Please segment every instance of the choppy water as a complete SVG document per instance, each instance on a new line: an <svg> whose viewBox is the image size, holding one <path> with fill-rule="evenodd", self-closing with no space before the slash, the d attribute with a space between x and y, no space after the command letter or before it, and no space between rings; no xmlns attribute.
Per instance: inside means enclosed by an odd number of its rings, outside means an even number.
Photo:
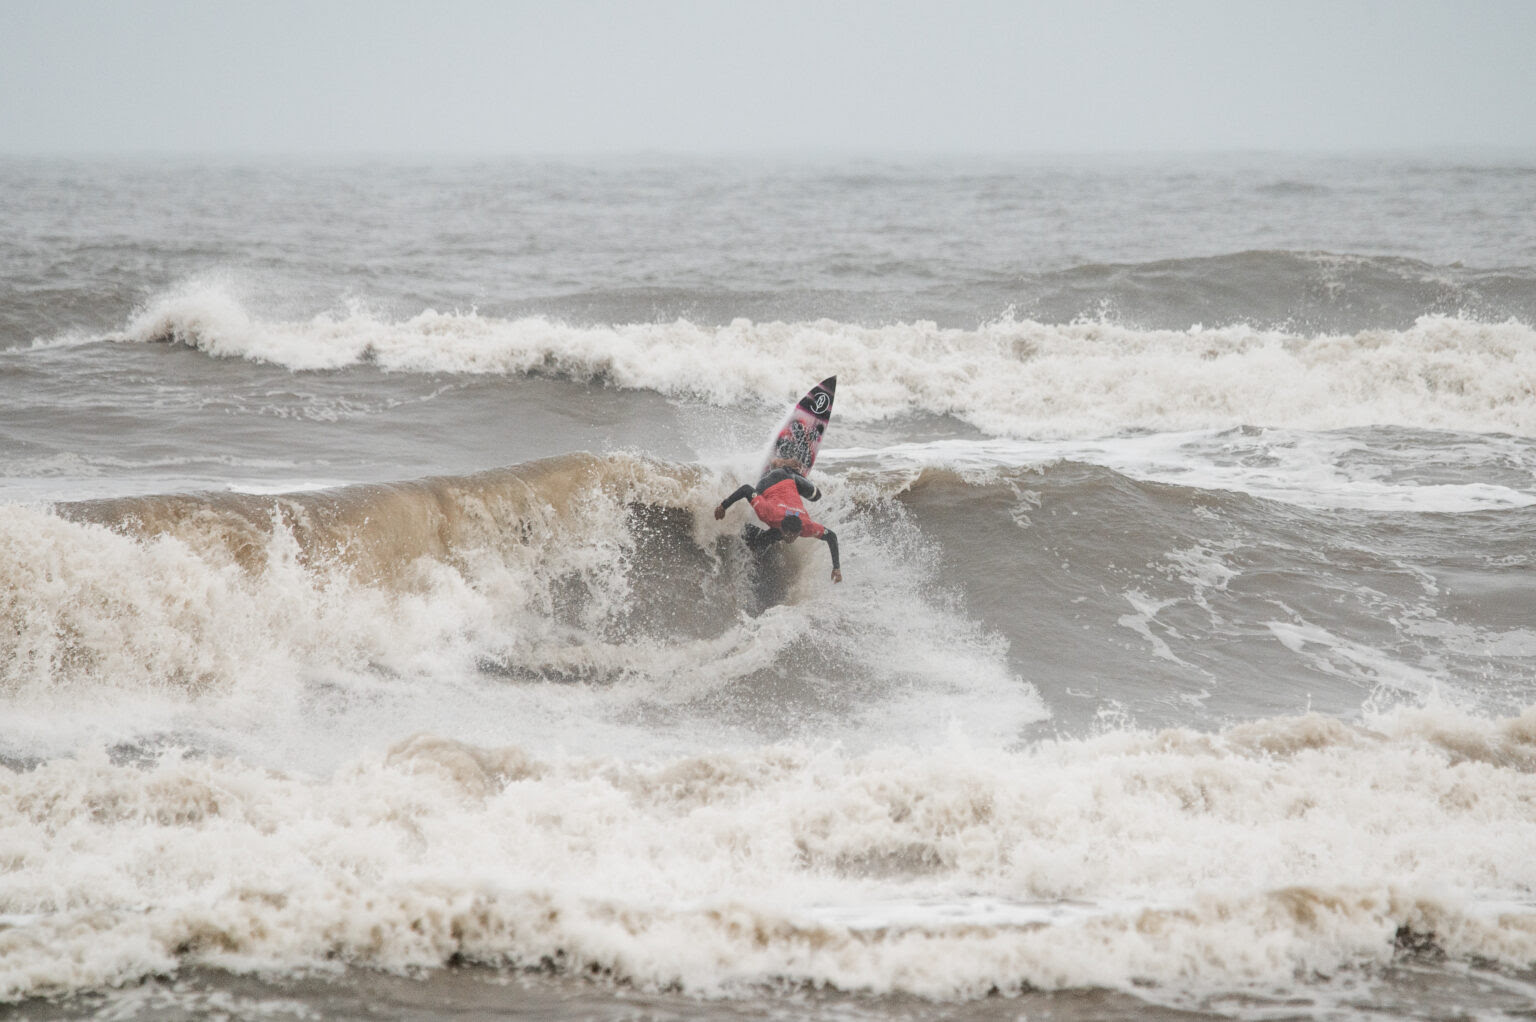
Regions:
<svg viewBox="0 0 1536 1022"><path fill-rule="evenodd" d="M1536 330L1536 163L1509 158L1176 158L783 165L669 160L428 166L9 161L0 165L0 953L0 996L21 1017L735 1017L1451 1017L1520 1015L1536 1000ZM833 586L822 545L804 542L758 564L739 541L746 507L717 523L708 511L751 472L782 410L813 382L835 372L838 402L815 475L828 496L814 510L841 538L846 582Z"/></svg>

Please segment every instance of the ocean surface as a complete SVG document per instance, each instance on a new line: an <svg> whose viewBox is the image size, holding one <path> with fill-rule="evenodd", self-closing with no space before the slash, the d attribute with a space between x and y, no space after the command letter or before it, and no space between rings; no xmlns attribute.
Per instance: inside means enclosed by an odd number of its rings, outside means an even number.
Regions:
<svg viewBox="0 0 1536 1022"><path fill-rule="evenodd" d="M464 163L0 159L0 1016L9 1019L1213 1019L1531 1018L1536 1001L1536 154L791 161L659 158ZM770 433L809 385L836 373L837 403L813 477L826 494L811 510L840 537L844 583L833 584L825 545L804 541L756 560L739 538L751 510L710 511L759 467Z"/></svg>

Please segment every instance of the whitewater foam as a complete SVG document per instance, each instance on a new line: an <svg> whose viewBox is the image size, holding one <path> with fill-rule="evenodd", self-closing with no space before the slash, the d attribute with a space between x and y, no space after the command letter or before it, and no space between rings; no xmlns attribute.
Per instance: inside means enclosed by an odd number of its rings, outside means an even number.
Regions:
<svg viewBox="0 0 1536 1022"><path fill-rule="evenodd" d="M1154 331L1101 322L1051 325L1006 317L966 331L922 322L869 326L831 321L757 323L742 318L716 328L685 321L580 327L541 316L513 319L428 310L401 321L380 316L359 305L303 321L260 320L220 282L194 281L145 305L111 341L184 343L218 357L253 359L304 371L370 364L391 372L549 375L730 405L753 401L781 407L832 366L839 370L839 417L865 422L913 412L952 416L993 435L1008 437L1106 436L1140 429L1166 431L1254 425L1316 429L1384 425L1536 435L1536 336L1521 322L1487 323L1428 315L1406 330L1368 330L1352 335L1301 336L1240 326Z"/></svg>
<svg viewBox="0 0 1536 1022"><path fill-rule="evenodd" d="M315 777L175 754L135 767L90 750L0 778L7 828L0 888L0 989L6 998L99 986L188 965L289 970L340 960L384 968L436 965L451 959L604 974L639 986L721 994L786 983L950 998L1037 987L1171 988L1196 994L1284 987L1294 976L1387 964L1406 931L1450 956L1527 967L1536 959L1536 910L1524 893L1532 889L1533 715L1490 722L1440 710L1387 714L1368 731L1316 716L1251 722L1219 734L1122 732L1013 752L956 742L922 752L898 746L859 754L783 745L634 761L480 746L423 734Z"/></svg>

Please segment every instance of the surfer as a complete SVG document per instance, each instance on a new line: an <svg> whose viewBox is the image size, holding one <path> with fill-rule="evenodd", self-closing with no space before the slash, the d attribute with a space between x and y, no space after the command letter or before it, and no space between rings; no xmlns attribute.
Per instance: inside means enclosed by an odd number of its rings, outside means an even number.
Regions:
<svg viewBox="0 0 1536 1022"><path fill-rule="evenodd" d="M760 530L749 524L746 539L749 547L756 553L775 542L791 543L801 536L821 539L828 544L832 561L832 581L839 584L842 580L836 534L810 518L801 499L813 501L820 500L820 490L798 472L799 462L792 459L774 459L774 465L785 460L789 465L772 468L755 486L744 484L722 501L714 510L714 518L723 519L728 508L740 499L749 499L756 516L769 528Z"/></svg>

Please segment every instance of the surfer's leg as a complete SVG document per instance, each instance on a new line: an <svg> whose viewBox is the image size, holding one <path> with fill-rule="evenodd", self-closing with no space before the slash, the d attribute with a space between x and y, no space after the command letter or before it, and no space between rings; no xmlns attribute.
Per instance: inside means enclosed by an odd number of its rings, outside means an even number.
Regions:
<svg viewBox="0 0 1536 1022"><path fill-rule="evenodd" d="M753 524L747 524L743 530L743 539L752 555L752 561L750 574L753 594L758 605L757 614L786 600L788 575L781 545L782 534L777 529L765 529Z"/></svg>

